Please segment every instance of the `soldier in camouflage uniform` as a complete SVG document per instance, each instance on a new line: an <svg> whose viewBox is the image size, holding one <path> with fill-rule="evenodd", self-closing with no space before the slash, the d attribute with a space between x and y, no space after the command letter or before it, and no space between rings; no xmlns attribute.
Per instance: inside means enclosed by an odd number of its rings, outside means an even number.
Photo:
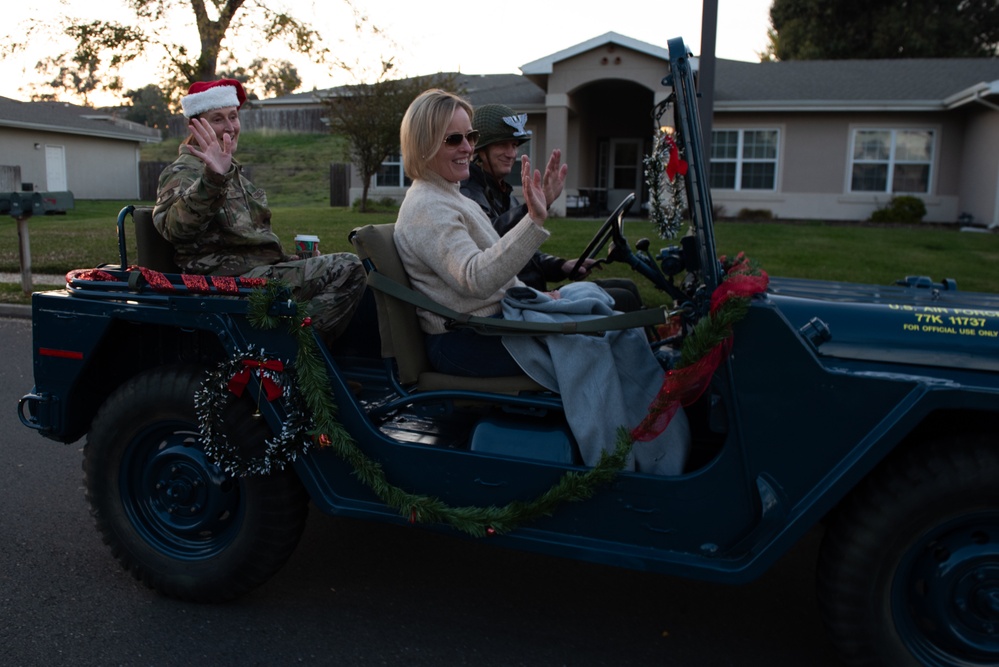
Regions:
<svg viewBox="0 0 999 667"><path fill-rule="evenodd" d="M241 84L236 80L223 79L218 81L195 83L182 101L185 116L191 119L191 134L180 148L180 155L160 176L153 220L157 230L175 247L175 262L184 272L191 273L281 279L291 286L297 298L309 301L313 325L328 345L343 332L357 307L365 287L365 273L356 255L348 253L333 253L302 259L285 253L270 224L271 215L264 190L255 187L242 173L241 165L234 159L240 129L238 110L246 98Z"/></svg>

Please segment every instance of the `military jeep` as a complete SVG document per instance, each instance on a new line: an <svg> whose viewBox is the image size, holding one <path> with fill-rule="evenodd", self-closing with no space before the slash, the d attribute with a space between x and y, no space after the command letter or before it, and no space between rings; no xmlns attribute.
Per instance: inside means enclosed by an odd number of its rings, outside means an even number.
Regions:
<svg viewBox="0 0 999 667"><path fill-rule="evenodd" d="M668 100L673 147L687 169L679 180L687 230L678 243L653 253L649 241L628 242L624 218L633 196L614 211L582 255L626 263L669 296L673 306L599 320L587 332L499 331L505 335L592 335L621 326L648 328L664 365L664 401L649 412L660 418L681 402L691 426L690 455L682 474L665 477L621 470L633 430L593 468L582 464L559 396L524 376L475 380L434 373L423 354L416 308L440 309L454 324L497 334L491 324L425 301L413 292L393 250L391 225L356 229L351 238L367 269L377 308L379 355L319 345L301 305L281 286L182 275L159 262L148 210L125 207L119 217L119 263L70 273L66 288L32 296L34 385L17 406L22 423L47 438L68 444L84 438L85 491L98 529L113 555L134 576L164 595L195 601L230 600L267 581L293 553L310 504L333 515L419 526L501 546L670 575L737 584L756 579L817 524L825 529L816 576L823 618L844 662L867 665L999 665L999 295L959 292L953 282L914 278L889 286L772 277L733 297L726 322L717 296L741 273L715 253L712 214L689 52L680 38L669 41ZM137 265L127 262L124 240L130 215L140 247Z"/></svg>

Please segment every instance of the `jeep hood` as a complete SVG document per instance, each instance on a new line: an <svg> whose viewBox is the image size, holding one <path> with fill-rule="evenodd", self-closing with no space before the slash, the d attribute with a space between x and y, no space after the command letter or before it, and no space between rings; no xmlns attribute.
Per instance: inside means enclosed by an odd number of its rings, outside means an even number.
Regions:
<svg viewBox="0 0 999 667"><path fill-rule="evenodd" d="M821 357L999 372L999 295L946 289L941 285L931 287L889 286L771 277L766 299L813 345Z"/></svg>

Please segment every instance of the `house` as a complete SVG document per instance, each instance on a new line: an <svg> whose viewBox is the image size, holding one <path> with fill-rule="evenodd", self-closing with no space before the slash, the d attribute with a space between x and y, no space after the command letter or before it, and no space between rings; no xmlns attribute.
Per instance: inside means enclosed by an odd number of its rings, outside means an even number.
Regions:
<svg viewBox="0 0 999 667"><path fill-rule="evenodd" d="M917 195L926 204L928 222L973 221L979 225L999 226L999 58L756 62L716 60L710 156L711 200L723 216L737 216L742 210L766 211L776 218L863 220L897 194ZM611 209L632 191L647 199L642 158L651 152L654 129L669 116L653 119L653 111L671 92L662 83L667 71L667 49L610 32L522 66L521 73L461 77L472 105L498 101L529 115L528 126L534 139L523 146L536 165L558 146L570 166L565 193L552 210L564 215L567 203L585 202L599 210ZM407 183L398 158L387 162L368 196L401 198ZM351 199L362 191L355 171ZM257 104L281 104L281 98Z"/></svg>
<svg viewBox="0 0 999 667"><path fill-rule="evenodd" d="M26 102L0 97L0 166L11 167L20 172L21 189L40 191L71 191L76 199L114 199L134 202L140 198L139 178L140 144L160 141L159 131L120 119L93 109L61 102Z"/></svg>

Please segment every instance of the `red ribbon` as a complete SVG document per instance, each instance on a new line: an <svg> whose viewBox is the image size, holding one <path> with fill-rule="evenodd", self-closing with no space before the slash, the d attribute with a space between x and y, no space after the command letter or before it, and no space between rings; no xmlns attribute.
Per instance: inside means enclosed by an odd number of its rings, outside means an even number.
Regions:
<svg viewBox="0 0 999 667"><path fill-rule="evenodd" d="M273 401L281 395L281 388L270 378L261 371L265 369L278 372L283 371L283 363L279 360L271 360L263 361L248 359L242 361L244 368L237 372L228 382L228 390L239 398L248 384L252 375L251 370L255 368L267 401Z"/></svg>
<svg viewBox="0 0 999 667"><path fill-rule="evenodd" d="M156 271L143 267L133 267L138 269L143 277L152 288L156 291L173 291L173 286L162 272Z"/></svg>
<svg viewBox="0 0 999 667"><path fill-rule="evenodd" d="M183 283L189 291L199 293L207 293L209 289L208 281L205 276L193 274L182 274L181 277Z"/></svg>
<svg viewBox="0 0 999 667"><path fill-rule="evenodd" d="M224 294L238 294L238 288L236 278L231 276L213 276L211 279L212 283L218 291Z"/></svg>
<svg viewBox="0 0 999 667"><path fill-rule="evenodd" d="M735 297L748 297L766 290L768 283L768 276L765 271L761 271L760 275L738 274L730 274L728 278L721 283L712 294L711 299L710 311L714 313L729 299Z"/></svg>
<svg viewBox="0 0 999 667"><path fill-rule="evenodd" d="M240 286L253 289L264 287L267 283L267 278L249 278L226 276L206 276L195 274L181 274L180 278L186 289L193 293L210 293L213 286L219 293L235 295L239 293ZM176 287L164 273L143 267L133 265L128 267L128 271L138 270L153 290L163 292L176 292ZM95 269L78 269L66 273L67 283L75 280L98 281L119 281L114 276L106 271Z"/></svg>
<svg viewBox="0 0 999 667"><path fill-rule="evenodd" d="M68 283L76 280L95 281L118 282L118 279L106 271L98 269L88 269L86 270L79 269L71 271L66 274L65 278Z"/></svg>
<svg viewBox="0 0 999 667"><path fill-rule="evenodd" d="M723 359L728 356L732 345L732 337L730 334L726 339L711 349L700 359L685 367L668 371L657 395L650 405L648 414L639 425L632 430L630 435L633 441L650 441L663 432L680 407L692 405L709 386L712 377ZM710 309L711 314L717 312L725 302L734 297L748 297L766 290L768 283L768 276L764 270L757 275L749 273L752 267L741 253L728 271L728 276L712 293Z"/></svg>
<svg viewBox="0 0 999 667"><path fill-rule="evenodd" d="M648 414L638 426L633 429L630 435L633 441L647 442L653 439L665 430L681 405L688 406L694 403L708 387L714 373L731 348L731 338L727 338L706 353L701 359L685 367L668 371L657 395L650 405Z"/></svg>
<svg viewBox="0 0 999 667"><path fill-rule="evenodd" d="M676 175L686 175L688 170L688 163L680 157L677 145L675 141L671 135L666 135L665 141L669 149L666 167L666 175L671 183L675 180Z"/></svg>

